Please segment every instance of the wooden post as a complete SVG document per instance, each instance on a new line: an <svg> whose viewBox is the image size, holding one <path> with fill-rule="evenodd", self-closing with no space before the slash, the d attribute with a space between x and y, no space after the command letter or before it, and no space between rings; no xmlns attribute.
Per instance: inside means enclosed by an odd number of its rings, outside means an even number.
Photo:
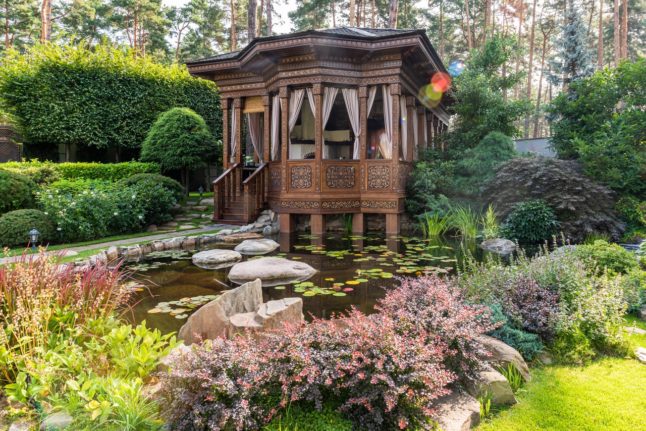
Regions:
<svg viewBox="0 0 646 431"><path fill-rule="evenodd" d="M325 220L323 214L311 214L310 227L312 235L323 235L325 232Z"/></svg>
<svg viewBox="0 0 646 431"><path fill-rule="evenodd" d="M352 233L354 234L363 235L365 231L365 215L362 213L355 213L354 215L353 213L352 226Z"/></svg>
<svg viewBox="0 0 646 431"><path fill-rule="evenodd" d="M283 234L287 234L291 233L295 231L294 218L292 214L286 213L282 213L278 215L279 217L279 223L281 236Z"/></svg>
<svg viewBox="0 0 646 431"><path fill-rule="evenodd" d="M392 191L396 191L398 187L397 183L399 166L400 143L400 105L399 101L401 92L401 86L398 84L391 84L390 88L392 100L392 139L391 180L391 187Z"/></svg>
<svg viewBox="0 0 646 431"><path fill-rule="evenodd" d="M415 98L411 96L406 96L407 117L408 137L407 148L407 152L404 156L405 161L412 161L414 152L415 141L415 137L413 125L413 117L417 114L415 106Z"/></svg>
<svg viewBox="0 0 646 431"><path fill-rule="evenodd" d="M263 141L262 145L263 149L263 162L267 163L270 161L271 131L271 99L269 95L262 96L263 108Z"/></svg>
<svg viewBox="0 0 646 431"><path fill-rule="evenodd" d="M234 163L242 164L242 142L241 138L242 126L242 98L238 97L233 100L234 115L236 120L236 125L235 130L233 130L236 147L234 155ZM234 186L233 191L235 196L241 195L242 179L242 169L236 169L234 173Z"/></svg>
<svg viewBox="0 0 646 431"><path fill-rule="evenodd" d="M358 90L359 102L360 131L359 142L360 145L359 150L359 160L364 161L367 157L367 150L368 128L368 117L367 108L368 90L366 85L361 85ZM362 190L365 190L365 185L362 180Z"/></svg>
<svg viewBox="0 0 646 431"><path fill-rule="evenodd" d="M281 189L282 193L287 193L287 166L288 154L289 132L289 127L288 123L289 115L289 109L288 88L285 86L280 87L279 93L281 108L281 183Z"/></svg>
<svg viewBox="0 0 646 431"><path fill-rule="evenodd" d="M313 85L312 91L314 99L314 105L313 109L314 113L315 141L315 160L313 176L314 174L314 184L316 192L321 192L321 176L325 174L321 172L321 166L323 142L323 123L322 119L323 101L323 88L322 84L318 83Z"/></svg>
<svg viewBox="0 0 646 431"><path fill-rule="evenodd" d="M229 157L230 137L230 133L229 129L230 125L230 120L229 99L225 98L221 98L221 105L223 114L223 126L222 130L223 138L223 169L226 170L229 166Z"/></svg>
<svg viewBox="0 0 646 431"><path fill-rule="evenodd" d="M386 214L386 235L399 235L400 231L400 214L394 213Z"/></svg>

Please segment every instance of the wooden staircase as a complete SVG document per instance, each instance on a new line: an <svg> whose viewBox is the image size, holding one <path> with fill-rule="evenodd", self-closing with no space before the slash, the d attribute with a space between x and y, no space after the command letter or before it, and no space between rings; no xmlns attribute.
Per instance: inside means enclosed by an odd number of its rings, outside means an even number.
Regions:
<svg viewBox="0 0 646 431"><path fill-rule="evenodd" d="M254 222L267 203L268 187L268 165L263 163L243 181L244 172L240 164L234 164L213 182L214 198L214 212L213 221L224 224L242 225Z"/></svg>

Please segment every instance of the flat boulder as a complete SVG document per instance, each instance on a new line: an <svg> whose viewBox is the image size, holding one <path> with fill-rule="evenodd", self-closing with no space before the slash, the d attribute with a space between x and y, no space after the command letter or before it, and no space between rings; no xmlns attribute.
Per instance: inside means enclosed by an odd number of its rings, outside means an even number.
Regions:
<svg viewBox="0 0 646 431"><path fill-rule="evenodd" d="M514 252L517 248L516 244L512 241L507 239L501 238L495 238L483 241L480 246L483 250L505 256L510 254Z"/></svg>
<svg viewBox="0 0 646 431"><path fill-rule="evenodd" d="M237 231L239 232L234 232L228 235L222 235L219 239L223 242L232 244L236 244L248 239L260 239L264 237L261 234L253 232L243 232Z"/></svg>
<svg viewBox="0 0 646 431"><path fill-rule="evenodd" d="M493 405L512 405L517 403L516 399L510 384L504 375L489 365L485 365L482 369L477 371L474 377L468 380L467 389L470 394L477 398L486 394L490 395Z"/></svg>
<svg viewBox="0 0 646 431"><path fill-rule="evenodd" d="M230 266L241 260L241 254L234 250L218 249L211 250L207 250L196 253L192 257L193 264L204 269L218 269Z"/></svg>
<svg viewBox="0 0 646 431"><path fill-rule="evenodd" d="M506 367L511 364L519 371L525 381L530 381L531 377L528 366L520 353L512 347L495 338L485 335L481 335L476 338L490 355L479 358L497 367Z"/></svg>
<svg viewBox="0 0 646 431"><path fill-rule="evenodd" d="M459 392L455 392L439 399L435 404L435 411L434 418L438 423L442 431L467 431L479 424L480 420L480 404L475 398L468 394Z"/></svg>
<svg viewBox="0 0 646 431"><path fill-rule="evenodd" d="M280 245L275 241L271 239L265 238L259 239L251 239L245 240L239 244L235 247L235 251L245 255L263 255L271 252L277 249Z"/></svg>
<svg viewBox="0 0 646 431"><path fill-rule="evenodd" d="M303 262L298 262L278 257L264 257L235 264L231 269L228 275L229 279L235 283L240 284L253 280L258 279L262 280L262 286L273 286L306 280L312 277L316 272L314 268Z"/></svg>

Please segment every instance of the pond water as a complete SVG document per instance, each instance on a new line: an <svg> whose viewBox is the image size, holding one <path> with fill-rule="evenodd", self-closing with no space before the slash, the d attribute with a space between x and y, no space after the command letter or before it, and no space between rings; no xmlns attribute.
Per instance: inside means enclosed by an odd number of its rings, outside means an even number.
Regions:
<svg viewBox="0 0 646 431"><path fill-rule="evenodd" d="M385 289L396 286L398 276L416 276L433 273L444 274L454 273L456 268L467 253L480 260L482 254L474 242L465 244L453 239L426 240L412 237L399 237L385 238L383 234L362 236L330 235L320 238L305 235L275 238L282 245L279 249L265 256L277 256L307 263L319 271L309 280L287 285L263 286L264 301L296 296L302 297L305 316L329 317L333 313L342 312L353 306L366 313L372 312L376 301L385 295ZM177 331L193 311L213 299L224 290L238 286L227 279L229 268L214 270L202 269L192 264L191 256L195 251L168 251L149 255L146 260L127 265L133 279L144 287L138 292L129 317L136 322L146 320L148 325L166 332ZM232 248L231 244L214 244L204 249L223 248ZM258 258L247 256L244 260Z"/></svg>

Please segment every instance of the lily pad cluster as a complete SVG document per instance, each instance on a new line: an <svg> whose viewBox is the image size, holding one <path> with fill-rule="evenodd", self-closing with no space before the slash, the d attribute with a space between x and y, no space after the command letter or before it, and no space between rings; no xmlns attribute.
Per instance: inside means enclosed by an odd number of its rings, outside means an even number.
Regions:
<svg viewBox="0 0 646 431"><path fill-rule="evenodd" d="M176 301L160 302L153 308L147 311L150 314L168 314L180 320L186 319L193 310L219 297L221 295L201 295L199 296L182 298Z"/></svg>

